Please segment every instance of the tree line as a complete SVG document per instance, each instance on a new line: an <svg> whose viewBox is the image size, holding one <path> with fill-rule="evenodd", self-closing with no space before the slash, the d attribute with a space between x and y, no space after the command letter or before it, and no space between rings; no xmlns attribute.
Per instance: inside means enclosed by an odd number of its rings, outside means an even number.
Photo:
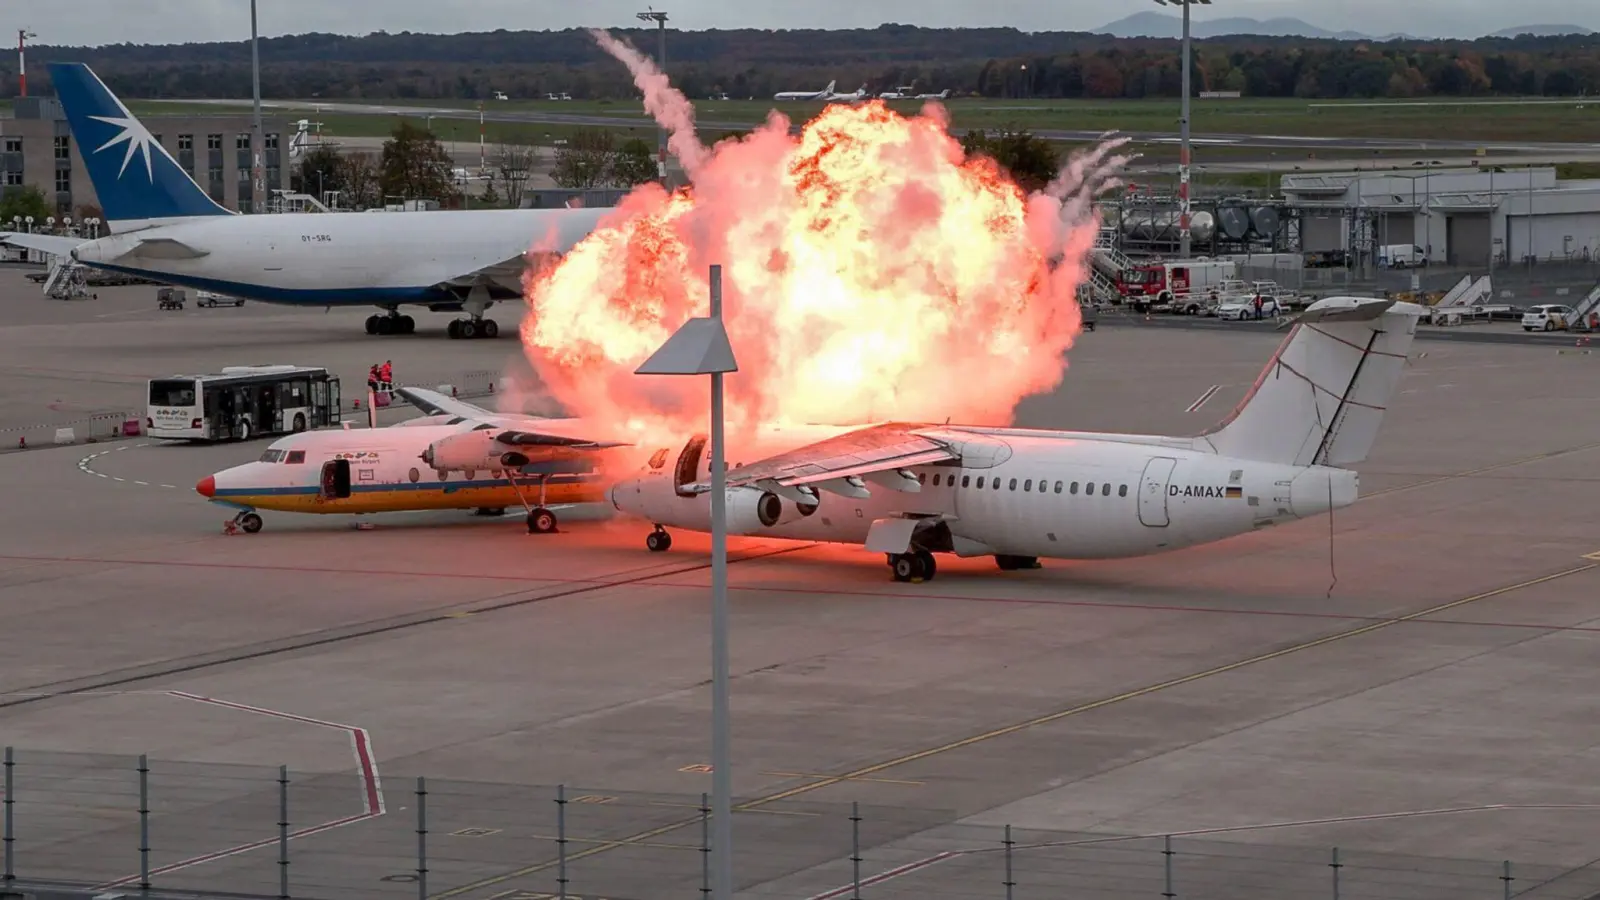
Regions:
<svg viewBox="0 0 1600 900"><path fill-rule="evenodd" d="M668 32L669 73L689 96L769 97L777 91L817 87L836 79L843 91L865 83L874 93L913 83L920 89L989 97L1126 98L1176 97L1182 91L1179 43L1163 39L1124 39L1070 32L1027 33L1008 28L940 29L888 24L875 29ZM1437 96L1570 96L1600 92L1600 36L1528 37L1467 40L1362 42L1243 36L1198 40L1194 60L1194 90L1241 91L1245 96L1320 99ZM310 34L262 40L262 92L269 97L305 99L486 99L501 90L518 99L565 91L577 99L629 101L636 96L626 71L579 29L442 35L377 33L362 37ZM88 62L118 94L135 98L247 97L252 92L248 41L165 46L29 47L32 60ZM650 54L657 48L655 31L615 29ZM0 60L0 90L16 90L15 60ZM34 70L36 91L48 79L41 65Z"/></svg>

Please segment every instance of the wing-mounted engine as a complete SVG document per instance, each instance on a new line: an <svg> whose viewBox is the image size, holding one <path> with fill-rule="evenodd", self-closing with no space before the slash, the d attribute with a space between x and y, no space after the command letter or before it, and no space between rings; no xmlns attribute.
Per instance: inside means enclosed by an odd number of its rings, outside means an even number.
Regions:
<svg viewBox="0 0 1600 900"><path fill-rule="evenodd" d="M466 472L511 470L520 469L533 463L571 459L602 450L627 445L615 442L602 442L522 430L503 430L499 427L480 424L469 430L434 441L419 455L425 464L439 472L462 471Z"/></svg>
<svg viewBox="0 0 1600 900"><path fill-rule="evenodd" d="M808 506L785 499L772 492L749 486L730 487L725 492L726 530L729 535L759 535L768 529L787 524L814 513L817 507L813 505ZM690 498L677 498L649 511L650 516L660 524L705 531L711 530L711 492L702 492Z"/></svg>

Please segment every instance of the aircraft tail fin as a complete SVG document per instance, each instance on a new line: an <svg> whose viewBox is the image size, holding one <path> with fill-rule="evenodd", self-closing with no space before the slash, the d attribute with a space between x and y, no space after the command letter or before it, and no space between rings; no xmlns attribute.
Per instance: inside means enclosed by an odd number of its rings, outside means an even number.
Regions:
<svg viewBox="0 0 1600 900"><path fill-rule="evenodd" d="M1220 455L1297 466L1346 466L1366 460L1399 382L1424 307L1385 299L1334 297L1315 302L1299 318L1240 405L1223 422L1202 436Z"/></svg>
<svg viewBox="0 0 1600 900"><path fill-rule="evenodd" d="M834 93L836 88L837 80L831 80L824 89L824 93L830 95Z"/></svg>
<svg viewBox="0 0 1600 900"><path fill-rule="evenodd" d="M88 66L78 63L51 63L50 68L53 83L107 221L113 232L135 222L233 214L206 194Z"/></svg>

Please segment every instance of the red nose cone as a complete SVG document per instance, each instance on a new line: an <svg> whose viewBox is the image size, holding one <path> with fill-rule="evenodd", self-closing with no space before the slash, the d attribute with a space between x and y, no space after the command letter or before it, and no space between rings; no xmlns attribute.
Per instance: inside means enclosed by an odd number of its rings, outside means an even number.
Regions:
<svg viewBox="0 0 1600 900"><path fill-rule="evenodd" d="M199 494L207 498L214 498L215 490L215 477L209 476L197 483L196 489Z"/></svg>

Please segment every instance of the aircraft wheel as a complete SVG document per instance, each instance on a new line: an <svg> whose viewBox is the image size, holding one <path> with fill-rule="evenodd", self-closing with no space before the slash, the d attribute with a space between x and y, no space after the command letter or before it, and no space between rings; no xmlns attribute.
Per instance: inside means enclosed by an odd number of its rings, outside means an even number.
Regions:
<svg viewBox="0 0 1600 900"><path fill-rule="evenodd" d="M913 553L897 554L893 564L894 579L899 582L919 583L927 579L927 571L918 555Z"/></svg>
<svg viewBox="0 0 1600 900"><path fill-rule="evenodd" d="M447 336L451 339L460 339L460 320L451 320L447 327Z"/></svg>
<svg viewBox="0 0 1600 900"><path fill-rule="evenodd" d="M555 532L557 528L557 519L553 512L547 509L540 507L534 509L528 514L527 521L528 533L533 534L545 534Z"/></svg>
<svg viewBox="0 0 1600 900"><path fill-rule="evenodd" d="M472 339L478 337L478 324L470 320L458 320L458 330L459 336L463 339Z"/></svg>
<svg viewBox="0 0 1600 900"><path fill-rule="evenodd" d="M242 530L251 534L258 533L262 528L264 524L262 518L257 514L252 512L243 514L238 521Z"/></svg>
<svg viewBox="0 0 1600 900"><path fill-rule="evenodd" d="M647 535L646 544L648 549L652 552L664 552L670 549L672 542L670 534L663 530L656 530Z"/></svg>
<svg viewBox="0 0 1600 900"><path fill-rule="evenodd" d="M400 317L398 321L399 327L399 333L406 334L414 334L416 325L415 319L408 315Z"/></svg>
<svg viewBox="0 0 1600 900"><path fill-rule="evenodd" d="M376 314L368 317L365 323L365 330L367 335L376 335L378 332L378 321L379 317Z"/></svg>
<svg viewBox="0 0 1600 900"><path fill-rule="evenodd" d="M387 316L377 316L376 328L377 334L386 336L395 332L396 328L396 323L393 317Z"/></svg>
<svg viewBox="0 0 1600 900"><path fill-rule="evenodd" d="M926 550L918 550L916 555L924 571L924 576L925 580L931 580L937 575L937 565L936 560L933 554Z"/></svg>
<svg viewBox="0 0 1600 900"><path fill-rule="evenodd" d="M492 319L484 319L482 322L482 337L489 339L493 339L497 337L499 331L497 322Z"/></svg>

